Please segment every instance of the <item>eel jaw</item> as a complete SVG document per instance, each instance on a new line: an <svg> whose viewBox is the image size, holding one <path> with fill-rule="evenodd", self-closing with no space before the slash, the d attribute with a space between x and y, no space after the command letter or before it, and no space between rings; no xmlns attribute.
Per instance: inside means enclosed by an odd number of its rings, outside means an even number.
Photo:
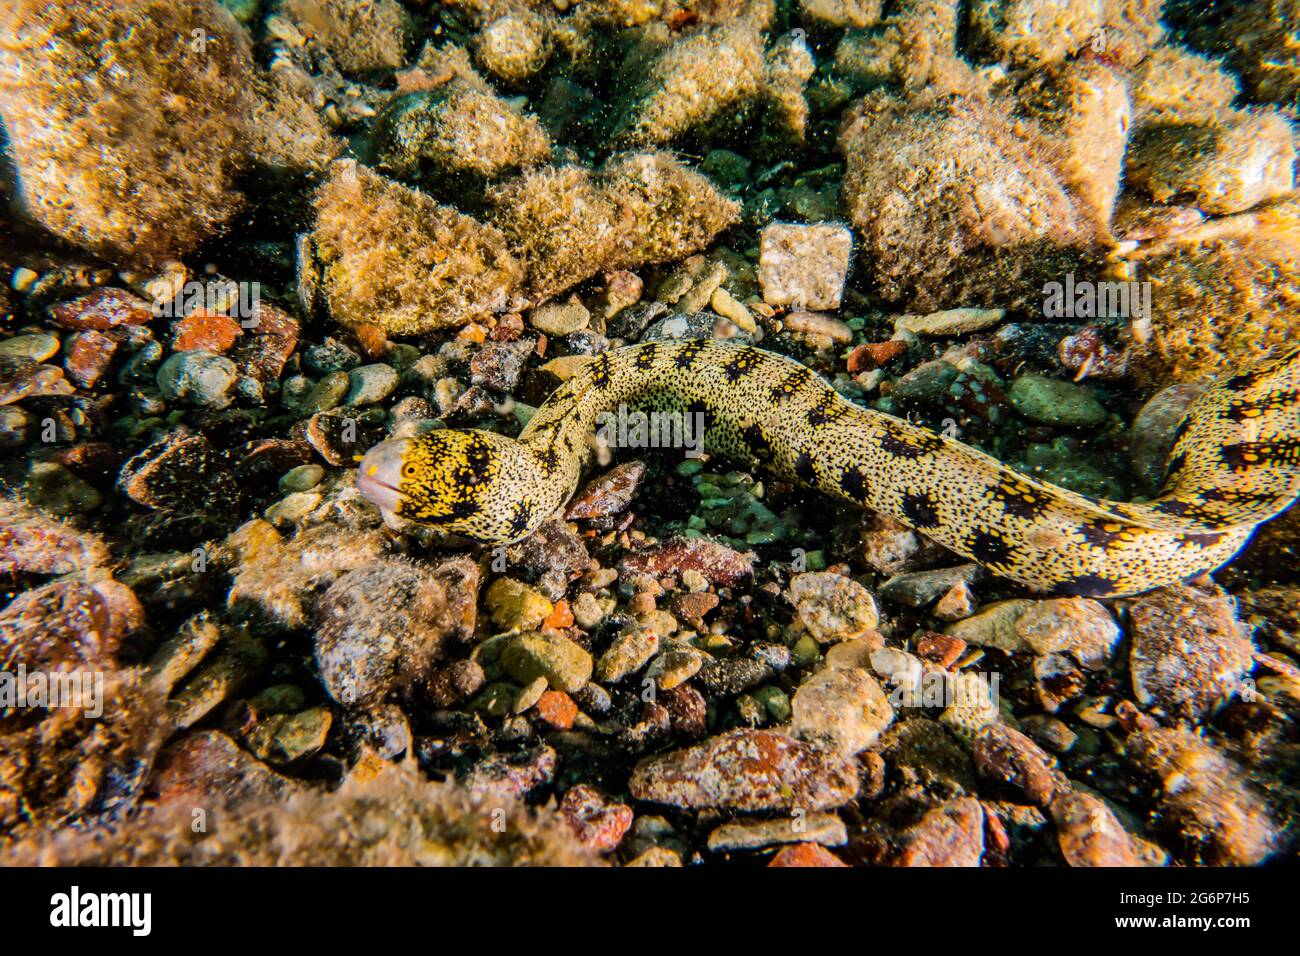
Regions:
<svg viewBox="0 0 1300 956"><path fill-rule="evenodd" d="M397 514L403 496L399 490L403 457L407 444L405 439L384 441L374 446L366 453L358 467L356 482L360 493L385 513Z"/></svg>

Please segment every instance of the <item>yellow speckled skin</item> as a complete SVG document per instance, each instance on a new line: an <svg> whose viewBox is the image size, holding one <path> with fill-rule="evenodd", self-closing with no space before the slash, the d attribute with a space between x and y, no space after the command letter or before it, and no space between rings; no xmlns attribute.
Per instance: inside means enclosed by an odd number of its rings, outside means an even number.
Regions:
<svg viewBox="0 0 1300 956"><path fill-rule="evenodd" d="M1119 597L1172 583L1218 568L1238 551L1258 525L1288 508L1300 491L1300 353L1259 372L1236 376L1204 394L1193 406L1172 453L1163 497L1140 505L1093 499L1025 476L981 452L891 416L854 405L797 361L755 348L693 340L632 346L596 356L550 396L517 440L482 431L435 431L407 441L401 451L397 514L481 541L498 544L524 538L568 500L577 487L600 413L621 404L705 413L707 450L756 464L848 503L885 513L996 573L1045 592Z"/></svg>

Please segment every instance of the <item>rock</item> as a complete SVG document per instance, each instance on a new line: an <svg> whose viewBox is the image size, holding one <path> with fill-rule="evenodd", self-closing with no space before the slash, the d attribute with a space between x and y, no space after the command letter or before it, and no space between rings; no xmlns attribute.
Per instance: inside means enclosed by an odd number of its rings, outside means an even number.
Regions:
<svg viewBox="0 0 1300 956"><path fill-rule="evenodd" d="M925 337L946 337L962 335L992 327L1002 322L1006 314L1006 309L957 308L938 311L924 315L902 315L895 322L895 330Z"/></svg>
<svg viewBox="0 0 1300 956"><path fill-rule="evenodd" d="M178 400L200 407L225 408L233 399L228 395L238 376L238 369L231 359L206 350L176 352L161 364L157 373L157 385L167 400Z"/></svg>
<svg viewBox="0 0 1300 956"><path fill-rule="evenodd" d="M1044 600L1008 600L988 605L974 616L945 627L945 633L975 646L994 647L1009 653L1068 654L1085 667L1094 670L1103 668L1111 658L1121 635L1119 627L1105 606L1091 599L1072 597Z"/></svg>
<svg viewBox="0 0 1300 956"><path fill-rule="evenodd" d="M595 670L596 679L604 684L617 683L627 676L640 670L659 650L661 636L655 628L632 624L621 631L597 662Z"/></svg>
<svg viewBox="0 0 1300 956"><path fill-rule="evenodd" d="M1199 722L1237 695L1254 666L1252 656L1255 650L1246 628L1237 619L1233 600L1218 586L1199 588L1188 585L1174 585L1135 598L1129 609L1131 634L1130 669L1135 698L1139 705L1166 717Z"/></svg>
<svg viewBox="0 0 1300 956"><path fill-rule="evenodd" d="M998 675L988 675L970 671L963 671L952 676L948 693L952 701L940 715L939 721L950 729L959 739L970 742L979 731L1000 719L998 703Z"/></svg>
<svg viewBox="0 0 1300 956"><path fill-rule="evenodd" d="M347 393L343 401L346 406L368 405L383 401L396 389L399 383L399 373L387 364L373 364L353 368L347 374L349 384Z"/></svg>
<svg viewBox="0 0 1300 956"><path fill-rule="evenodd" d="M1007 397L1017 412L1034 422L1061 427L1082 427L1099 425L1106 420L1106 411L1087 387L1040 375L1020 375L1012 382Z"/></svg>
<svg viewBox="0 0 1300 956"><path fill-rule="evenodd" d="M534 584L551 601L561 601L571 582L588 570L591 559L583 542L564 520L551 519L541 525L532 535L506 549L506 557L512 571L519 577Z"/></svg>
<svg viewBox="0 0 1300 956"><path fill-rule="evenodd" d="M149 324L155 318L149 302L125 290L111 287L102 287L72 300L56 303L49 307L49 314L52 320L61 327L77 331L88 330L103 331L121 326L137 326Z"/></svg>
<svg viewBox="0 0 1300 956"><path fill-rule="evenodd" d="M223 634L223 640L215 653L205 660L201 667L168 699L167 708L171 722L177 729L187 729L237 697L252 680L265 668L269 655L261 641L244 631L234 630Z"/></svg>
<svg viewBox="0 0 1300 956"><path fill-rule="evenodd" d="M810 843L801 843L785 847L776 854L768 865L773 868L786 867L846 867L847 865L836 856L818 844Z"/></svg>
<svg viewBox="0 0 1300 956"><path fill-rule="evenodd" d="M1056 796L1049 809L1056 826L1059 847L1068 865L1076 867L1096 866L1103 867L1135 867L1143 865L1132 839L1112 812L1101 799L1084 792L1067 790Z"/></svg>
<svg viewBox="0 0 1300 956"><path fill-rule="evenodd" d="M526 630L537 628L552 613L554 606L540 592L513 578L503 577L493 581L485 593L484 602L495 624L503 630Z"/></svg>
<svg viewBox="0 0 1300 956"><path fill-rule="evenodd" d="M184 737L161 755L155 777L160 803L207 804L223 799L233 806L252 801L269 800L280 801L306 789L302 783L279 774L239 746L228 736L218 731L200 731Z"/></svg>
<svg viewBox="0 0 1300 956"><path fill-rule="evenodd" d="M402 694L431 670L448 646L460 637L456 594L449 602L447 590L462 584L458 579L410 562L389 558L341 574L328 588L316 607L315 656L327 691L338 703L351 707L373 706L392 694Z"/></svg>
<svg viewBox="0 0 1300 956"><path fill-rule="evenodd" d="M538 713L542 720L557 730L568 730L572 728L578 715L578 707L570 696L560 691L547 690L541 695L536 706Z"/></svg>
<svg viewBox="0 0 1300 956"><path fill-rule="evenodd" d="M853 235L847 227L832 223L809 225L774 223L765 227L760 236L758 280L762 288L764 301L769 305L814 310L834 310L840 307L853 249Z"/></svg>
<svg viewBox="0 0 1300 956"><path fill-rule="evenodd" d="M646 474L647 466L643 461L631 461L617 466L598 478L592 480L577 493L569 505L565 515L566 521L590 520L618 514L628 506L638 490Z"/></svg>
<svg viewBox="0 0 1300 956"><path fill-rule="evenodd" d="M88 328L69 337L64 359L64 366L72 380L84 388L91 388L98 383L109 370L116 355L122 344L120 337Z"/></svg>
<svg viewBox="0 0 1300 956"><path fill-rule="evenodd" d="M979 801L969 797L962 797L929 809L918 822L900 832L890 835L888 847L882 853L877 849L875 862L895 867L979 867L984 851L984 812Z"/></svg>
<svg viewBox="0 0 1300 956"><path fill-rule="evenodd" d="M0 573L12 575L19 573L56 574L60 575L89 570L107 564L110 559L109 549L97 535L80 531L43 515L26 504L0 496Z"/></svg>
<svg viewBox="0 0 1300 956"><path fill-rule="evenodd" d="M485 800L521 800L534 790L551 782L554 778L557 760L556 750L542 743L516 755L492 754L479 761L465 778L465 787Z"/></svg>
<svg viewBox="0 0 1300 956"><path fill-rule="evenodd" d="M837 807L855 798L858 788L857 772L851 762L823 749L771 731L738 729L691 747L643 760L635 767L628 787L635 798L690 809L712 807L746 812L802 809L811 811Z"/></svg>
<svg viewBox="0 0 1300 956"><path fill-rule="evenodd" d="M1250 786L1241 767L1218 752L1205 741L1185 730L1157 728L1132 735L1125 744L1125 752L1136 768L1154 778L1159 785L1158 807L1161 830L1187 863L1210 866L1257 865L1269 857L1277 847L1280 835L1263 799Z"/></svg>
<svg viewBox="0 0 1300 956"><path fill-rule="evenodd" d="M238 321L225 314L199 309L172 324L172 350L177 353L198 350L221 354L228 351L244 333Z"/></svg>
<svg viewBox="0 0 1300 956"><path fill-rule="evenodd" d="M539 677L545 677L553 690L569 693L575 692L591 679L593 668L592 656L581 645L558 633L529 631L512 637L501 652L501 666L517 681L526 685Z"/></svg>
<svg viewBox="0 0 1300 956"><path fill-rule="evenodd" d="M587 327L591 318L590 312L577 297L574 296L564 302L549 303L530 310L528 317L529 324L539 331L554 337L563 337Z"/></svg>
<svg viewBox="0 0 1300 956"><path fill-rule="evenodd" d="M294 714L274 714L258 722L245 739L251 753L273 766L285 766L311 757L324 747L333 719L329 708L317 707Z"/></svg>
<svg viewBox="0 0 1300 956"><path fill-rule="evenodd" d="M972 584L982 574L979 565L967 564L947 568L896 575L883 583L879 590L881 598L901 603L914 608L924 608L958 584Z"/></svg>
<svg viewBox="0 0 1300 956"><path fill-rule="evenodd" d="M753 575L753 553L739 553L726 545L708 538L671 538L646 550L627 555L619 564L619 575L629 577L645 574L659 576L670 573L680 574L690 570L699 571L713 586L732 588Z"/></svg>
<svg viewBox="0 0 1300 956"><path fill-rule="evenodd" d="M32 462L29 466L26 483L27 501L38 510L54 516L63 517L86 513L99 507L103 500L102 495L94 488L63 466L54 462Z"/></svg>
<svg viewBox="0 0 1300 956"><path fill-rule="evenodd" d="M238 485L222 458L202 434L182 429L170 432L127 461L120 470L117 482L118 489L138 503L152 509L167 511L220 514L232 512L239 497Z"/></svg>
<svg viewBox="0 0 1300 956"><path fill-rule="evenodd" d="M24 359L36 362L43 362L52 357L60 350L59 338L47 333L16 335L0 341L0 357Z"/></svg>
<svg viewBox="0 0 1300 956"><path fill-rule="evenodd" d="M1245 211L1264 201L1286 195L1294 186L1295 149L1288 121L1276 111L1230 113L1224 120L1206 125L1155 126L1137 135L1127 158L1126 179L1160 203L1191 196L1191 203L1207 214L1220 215Z"/></svg>
<svg viewBox="0 0 1300 956"><path fill-rule="evenodd" d="M279 479L278 488L284 493L295 493L309 490L319 485L325 475L324 468L316 464L305 464L296 467L287 472Z"/></svg>
<svg viewBox="0 0 1300 956"><path fill-rule="evenodd" d="M362 359L355 351L342 342L332 337L326 337L323 342L312 344L303 349L302 360L308 370L317 375L323 375L337 371L348 372L361 364Z"/></svg>
<svg viewBox="0 0 1300 956"><path fill-rule="evenodd" d="M974 739L973 757L977 773L985 780L1011 790L1023 801L1031 805L1043 807L1047 806L1060 786L1052 761L1031 739L1018 731L999 723L991 723L977 732Z"/></svg>
<svg viewBox="0 0 1300 956"><path fill-rule="evenodd" d="M846 827L840 817L826 813L815 813L800 817L750 821L742 820L725 823L710 832L707 841L708 850L715 853L760 849L780 844L794 844L832 846L843 846L848 840Z"/></svg>
<svg viewBox="0 0 1300 956"><path fill-rule="evenodd" d="M1175 443L1178 430L1194 401L1206 389L1202 383L1173 385L1161 390L1145 403L1134 418L1129 435L1129 457L1135 473L1145 489L1153 494L1158 491L1165 475L1166 463Z"/></svg>
<svg viewBox="0 0 1300 956"><path fill-rule="evenodd" d="M820 313L804 311L793 311L786 314L782 320L785 331L808 336L818 349L823 349L825 343L832 345L846 345L852 342L853 336L852 329L843 321Z"/></svg>
<svg viewBox="0 0 1300 956"><path fill-rule="evenodd" d="M839 667L819 671L801 683L792 700L793 716L789 731L800 739L823 744L848 756L872 746L893 720L894 712L886 695L874 677L864 669L856 667Z"/></svg>
<svg viewBox="0 0 1300 956"><path fill-rule="evenodd" d="M789 596L803 625L820 644L860 637L877 626L879 619L874 599L867 589L853 579L831 572L809 572L795 575L789 587Z"/></svg>
<svg viewBox="0 0 1300 956"><path fill-rule="evenodd" d="M632 824L634 815L631 807L613 800L592 786L580 784L567 790L560 802L558 810L584 845L598 852L608 851L617 847Z"/></svg>

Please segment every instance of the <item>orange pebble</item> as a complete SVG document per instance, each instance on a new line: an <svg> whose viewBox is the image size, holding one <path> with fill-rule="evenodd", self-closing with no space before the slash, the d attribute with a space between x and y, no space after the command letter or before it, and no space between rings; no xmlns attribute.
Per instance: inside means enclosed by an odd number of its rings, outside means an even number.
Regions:
<svg viewBox="0 0 1300 956"><path fill-rule="evenodd" d="M552 690L547 690L541 696L536 706L540 717L554 728L562 730L571 729L578 712L577 704L564 692Z"/></svg>
<svg viewBox="0 0 1300 956"><path fill-rule="evenodd" d="M844 862L820 845L812 843L801 843L785 847L776 854L769 864L769 867L847 867Z"/></svg>
<svg viewBox="0 0 1300 956"><path fill-rule="evenodd" d="M559 630L572 626L574 622L573 614L567 600L561 599L555 604L552 612L543 623L543 628Z"/></svg>

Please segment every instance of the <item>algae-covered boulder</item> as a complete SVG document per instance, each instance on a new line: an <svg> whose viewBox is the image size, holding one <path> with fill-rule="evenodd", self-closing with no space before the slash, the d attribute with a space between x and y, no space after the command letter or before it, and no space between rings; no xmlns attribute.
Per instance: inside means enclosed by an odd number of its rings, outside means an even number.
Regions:
<svg viewBox="0 0 1300 956"><path fill-rule="evenodd" d="M387 179L349 160L333 163L328 180L315 197L316 225L312 235L321 272L321 287L333 318L349 328L372 323L392 335L418 335L438 328L455 327L507 310L523 273L499 230L437 203L427 195Z"/></svg>
<svg viewBox="0 0 1300 956"><path fill-rule="evenodd" d="M281 0L279 12L290 20L303 35L321 44L344 72L357 73L399 67L405 62L405 51L411 30L410 18L398 0Z"/></svg>
<svg viewBox="0 0 1300 956"><path fill-rule="evenodd" d="M243 197L232 187L233 177L245 161L252 69L248 40L241 26L213 0L86 0L76 3L13 0L0 7L0 78L0 109L19 182L18 203L25 214L65 240L113 259L159 260L181 256L218 231L242 205Z"/></svg>
<svg viewBox="0 0 1300 956"><path fill-rule="evenodd" d="M846 160L844 201L861 242L862 262L874 275L884 295L918 313L971 305L1039 307L1044 283L1072 271L1078 278L1097 273L1108 235L1088 202L1075 195L1055 164L1056 152L1041 131L1025 122L1014 123L1001 108L975 97L921 97L909 100L874 94L857 105L847 118L839 141Z"/></svg>

